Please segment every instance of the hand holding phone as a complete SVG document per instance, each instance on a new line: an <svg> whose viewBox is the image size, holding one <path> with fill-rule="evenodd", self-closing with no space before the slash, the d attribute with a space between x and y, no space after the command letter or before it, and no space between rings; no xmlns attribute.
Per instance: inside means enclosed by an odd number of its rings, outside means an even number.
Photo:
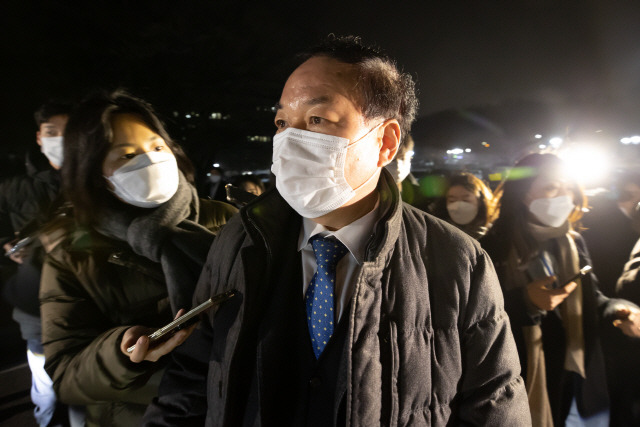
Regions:
<svg viewBox="0 0 640 427"><path fill-rule="evenodd" d="M185 314L177 318L173 321L161 328L148 335L150 345L179 331L188 327L198 321L197 316L206 310L231 298L235 295L236 290L231 290L213 297L194 308ZM126 349L127 353L132 353L136 346L132 345Z"/></svg>

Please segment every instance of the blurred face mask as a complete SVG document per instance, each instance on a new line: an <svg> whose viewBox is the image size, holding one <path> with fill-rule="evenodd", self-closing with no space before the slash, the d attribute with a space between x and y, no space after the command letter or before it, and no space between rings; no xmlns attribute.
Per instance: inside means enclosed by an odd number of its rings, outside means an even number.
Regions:
<svg viewBox="0 0 640 427"><path fill-rule="evenodd" d="M478 207L468 202L462 201L457 201L446 205L449 215L454 223L461 225L465 225L470 223L476 218L478 211Z"/></svg>
<svg viewBox="0 0 640 427"><path fill-rule="evenodd" d="M41 144L41 150L42 152L52 164L58 167L62 166L63 156L63 136L59 136L55 137L40 137Z"/></svg>
<svg viewBox="0 0 640 427"><path fill-rule="evenodd" d="M559 227L566 221L575 207L570 196L565 195L553 198L540 198L532 201L529 206L529 211L543 224L552 227Z"/></svg>
<svg viewBox="0 0 640 427"><path fill-rule="evenodd" d="M176 193L179 183L179 177L176 159L172 154L165 152L148 152L136 156L114 172L112 176L106 178L113 186L113 191L118 198L127 203L138 207L149 208L156 207L167 201Z"/></svg>
<svg viewBox="0 0 640 427"><path fill-rule="evenodd" d="M400 159L396 158L386 166L387 170L391 173L396 183L400 183L409 175L411 168L411 160Z"/></svg>
<svg viewBox="0 0 640 427"><path fill-rule="evenodd" d="M381 123L349 146L349 139L293 128L289 128L273 137L273 158L272 171L276 177L276 186L279 192L289 205L302 216L308 218L317 218L329 213L338 208L355 196L355 190L365 185L376 176L375 172L363 183L354 189L347 183L344 172L347 150L368 137Z"/></svg>

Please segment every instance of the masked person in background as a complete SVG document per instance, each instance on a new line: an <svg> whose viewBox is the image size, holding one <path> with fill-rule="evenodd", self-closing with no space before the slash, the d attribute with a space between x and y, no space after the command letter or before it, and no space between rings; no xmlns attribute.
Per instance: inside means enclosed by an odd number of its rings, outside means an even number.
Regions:
<svg viewBox="0 0 640 427"><path fill-rule="evenodd" d="M231 205L199 199L194 188L192 167L182 150L169 136L148 103L122 92L92 96L83 102L69 120L65 134L65 147L62 174L64 194L72 204L73 214L62 230L62 237L51 243L43 270L40 294L46 367L60 400L68 404L86 405L87 425L136 426L146 406L157 392L156 374L165 364L159 358L184 340L189 331L182 331L153 348L146 335L171 321L180 309L189 309L194 286L215 233L236 210ZM131 354L125 350L134 343L136 347Z"/></svg>
<svg viewBox="0 0 640 427"><path fill-rule="evenodd" d="M476 242L449 225L401 202L395 181L386 170L415 116L417 104L412 77L399 71L392 59L352 37L332 37L309 53L286 81L277 109L272 169L277 187L247 204L222 232L212 248L200 281L194 303L235 287L239 295L211 313L174 357L175 362L162 380L162 393L145 415L146 425L226 425L309 426L440 425L459 424L527 426L530 421L514 346L491 262Z"/></svg>
<svg viewBox="0 0 640 427"><path fill-rule="evenodd" d="M472 174L464 172L451 176L446 180L444 197L437 202L434 209L434 215L454 225L475 239L479 239L486 234L494 218L495 210L493 195L490 189L478 178Z"/></svg>
<svg viewBox="0 0 640 427"><path fill-rule="evenodd" d="M573 229L572 225L579 217L586 200L578 186L564 175L565 165L553 154L531 154L520 160L510 174L501 186L500 215L487 235L481 242L493 260L504 292L505 306L510 318L525 378L533 422L535 426L609 426L609 401L600 334L602 320L611 328L615 325L631 336L640 336L640 316L634 315L638 307L625 300L608 299L598 289L597 278L591 273L574 280L570 279L583 267L590 264L589 255L583 240Z"/></svg>
<svg viewBox="0 0 640 427"><path fill-rule="evenodd" d="M397 185L403 201L417 208L427 212L431 200L424 195L419 182L411 172L411 166L414 154L415 143L411 135L406 135L399 147L395 158L384 168L389 171Z"/></svg>
<svg viewBox="0 0 640 427"><path fill-rule="evenodd" d="M57 101L51 101L42 105L34 114L37 127L36 141L50 166L40 171L34 170L30 173L9 179L0 184L0 236L5 252L10 253L9 260L2 265L3 297L14 307L12 316L20 326L22 338L27 342L27 359L32 375L31 398L35 406L34 413L36 421L40 426L55 425L66 422L66 414L60 410L55 414L57 401L51 380L44 369L45 360L41 340L41 323L38 296L44 251L37 238L40 227L52 217L58 204L60 189L60 169L63 159L63 135L72 105ZM15 244L24 239L30 243L21 250L11 251Z"/></svg>

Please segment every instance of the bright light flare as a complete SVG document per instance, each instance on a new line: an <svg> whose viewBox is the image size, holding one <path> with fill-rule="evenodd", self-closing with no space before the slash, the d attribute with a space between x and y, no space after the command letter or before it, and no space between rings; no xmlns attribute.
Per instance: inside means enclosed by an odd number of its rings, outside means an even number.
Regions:
<svg viewBox="0 0 640 427"><path fill-rule="evenodd" d="M575 146L565 149L558 153L559 157L563 159L566 165L569 176L575 179L586 188L589 188L601 185L606 179L611 171L612 163L610 154L604 150L596 147L585 145L587 146Z"/></svg>
<svg viewBox="0 0 640 427"><path fill-rule="evenodd" d="M554 137L549 140L549 143L552 147L557 148L563 143L563 139L559 137Z"/></svg>

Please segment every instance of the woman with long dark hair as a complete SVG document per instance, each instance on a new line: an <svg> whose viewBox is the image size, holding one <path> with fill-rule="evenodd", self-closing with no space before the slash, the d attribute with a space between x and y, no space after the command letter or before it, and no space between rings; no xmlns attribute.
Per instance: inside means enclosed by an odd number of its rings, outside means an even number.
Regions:
<svg viewBox="0 0 640 427"><path fill-rule="evenodd" d="M493 260L503 289L506 310L509 315L521 362L534 426L587 425L608 425L609 400L599 330L601 324L611 326L613 322L629 335L640 336L640 318L628 315L638 308L628 301L608 299L598 290L597 279L592 272L574 280L574 275L590 262L584 241L573 227L587 201L577 184L566 176L564 163L553 154L531 154L520 160L496 193L500 195L500 215L487 235L481 242Z"/></svg>
<svg viewBox="0 0 640 427"><path fill-rule="evenodd" d="M72 205L72 216L63 226L53 231L51 235L62 234L45 260L40 294L46 367L61 401L75 405L87 405L87 425L137 425L146 406L157 392L157 378L164 363L157 360L187 338L189 331L182 331L157 346L151 347L146 335L169 322L183 309L190 308L192 292L215 233L236 210L231 205L198 199L194 186L192 166L182 150L169 136L149 104L123 92L93 96L83 102L71 116L66 129L62 173L64 193ZM126 349L134 344L136 348L130 354Z"/></svg>

